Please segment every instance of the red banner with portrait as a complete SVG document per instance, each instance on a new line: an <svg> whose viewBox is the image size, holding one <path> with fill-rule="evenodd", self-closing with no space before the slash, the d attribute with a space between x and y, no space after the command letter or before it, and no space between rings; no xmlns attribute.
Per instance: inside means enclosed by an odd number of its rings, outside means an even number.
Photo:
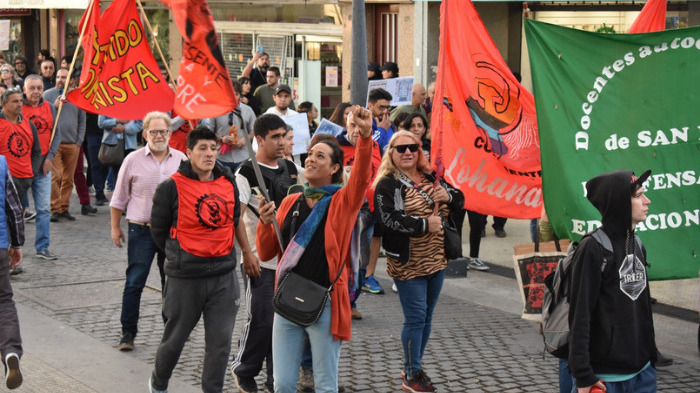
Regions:
<svg viewBox="0 0 700 393"><path fill-rule="evenodd" d="M489 215L512 218L536 218L540 216L542 204L540 151L533 95L522 87L504 61L471 2L467 0L443 0L441 7L440 44L435 100L432 114L431 131L433 135L432 154L433 163L449 183L461 189L466 198L465 207L470 210Z"/></svg>
<svg viewBox="0 0 700 393"><path fill-rule="evenodd" d="M87 111L121 119L140 120L150 111L168 111L172 109L174 94L166 82L152 53L135 4L134 0L115 0L100 17L99 1L94 1L81 20L81 25L87 23L86 33L83 37L81 44L85 52L79 87L67 94L68 101Z"/></svg>
<svg viewBox="0 0 700 393"><path fill-rule="evenodd" d="M202 0L159 0L172 10L176 24L184 39L182 59L180 64L174 108L184 119L197 119L215 117L232 111L238 104L223 57L220 45L220 41L214 27L214 21L206 1Z"/></svg>

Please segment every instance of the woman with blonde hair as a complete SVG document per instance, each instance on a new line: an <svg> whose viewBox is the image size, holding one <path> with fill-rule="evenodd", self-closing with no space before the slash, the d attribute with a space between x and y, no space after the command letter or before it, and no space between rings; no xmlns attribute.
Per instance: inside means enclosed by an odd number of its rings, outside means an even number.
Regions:
<svg viewBox="0 0 700 393"><path fill-rule="evenodd" d="M18 76L15 70L9 63L4 63L0 68L0 82L4 83L7 88L17 87L21 87L22 83L22 79Z"/></svg>
<svg viewBox="0 0 700 393"><path fill-rule="evenodd" d="M442 287L447 260L445 256L443 217L448 217L450 209L463 209L464 195L442 179L437 181L421 148L421 138L408 131L397 131L390 140L375 181L375 212L381 219L385 229L382 243L386 252L388 274L394 279L404 315L404 323L401 336L404 352L403 382L402 389L411 392L435 392L430 379L422 369L422 357L431 332L432 317Z"/></svg>

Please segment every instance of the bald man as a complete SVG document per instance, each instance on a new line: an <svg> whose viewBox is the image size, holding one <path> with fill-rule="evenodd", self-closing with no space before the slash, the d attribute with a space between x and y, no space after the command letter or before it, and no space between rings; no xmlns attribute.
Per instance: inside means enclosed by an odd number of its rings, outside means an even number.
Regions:
<svg viewBox="0 0 700 393"><path fill-rule="evenodd" d="M393 123L399 114L404 113L410 114L413 113L419 113L427 118L426 110L421 106L425 101L427 95L425 87L419 83L414 83L413 88L412 103L409 105L404 105L396 107L391 113L390 118Z"/></svg>

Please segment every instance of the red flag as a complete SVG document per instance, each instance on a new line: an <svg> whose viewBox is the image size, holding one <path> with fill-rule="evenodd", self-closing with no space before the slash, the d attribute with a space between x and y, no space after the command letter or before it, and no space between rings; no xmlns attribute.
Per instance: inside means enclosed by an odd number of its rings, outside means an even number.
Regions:
<svg viewBox="0 0 700 393"><path fill-rule="evenodd" d="M432 155L436 168L444 167L444 178L451 184L460 188L466 196L465 208L484 214L514 218L536 218L540 216L542 203L540 154L534 100L533 96L521 86L505 63L478 15L471 1L443 0L441 7L440 44L435 100L432 114L433 134Z"/></svg>
<svg viewBox="0 0 700 393"><path fill-rule="evenodd" d="M215 30L213 18L210 10L205 0L159 0L172 10L176 24L184 39L182 60L180 64L174 108L184 119L191 119L215 117L232 111L238 104L223 57L218 36Z"/></svg>
<svg viewBox="0 0 700 393"><path fill-rule="evenodd" d="M661 31L665 30L666 16L667 0L649 0L645 5L640 13L628 31L628 33L643 33Z"/></svg>
<svg viewBox="0 0 700 393"><path fill-rule="evenodd" d="M115 0L99 18L100 7L97 1L93 4L91 13L87 17L88 28L92 33L85 35L81 44L85 50L85 54L79 87L67 94L68 101L87 111L121 119L140 120L150 111L168 111L172 109L174 94L166 82L152 53L142 26L135 2L131 0Z"/></svg>

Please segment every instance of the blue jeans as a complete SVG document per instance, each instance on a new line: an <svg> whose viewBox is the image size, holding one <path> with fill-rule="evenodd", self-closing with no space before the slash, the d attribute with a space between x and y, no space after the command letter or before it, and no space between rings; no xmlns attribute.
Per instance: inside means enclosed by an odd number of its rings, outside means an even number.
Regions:
<svg viewBox="0 0 700 393"><path fill-rule="evenodd" d="M422 369L421 362L431 331L432 318L444 280L444 270L430 275L406 280L394 279L404 314L404 323L401 336L404 352L404 370L408 378L412 377L414 373Z"/></svg>
<svg viewBox="0 0 700 393"><path fill-rule="evenodd" d="M96 198L105 199L104 190L107 169L98 159L99 150L101 146L102 135L95 135L87 134L86 136L88 153L88 157L90 161L90 170L92 183L95 189Z"/></svg>
<svg viewBox="0 0 700 393"><path fill-rule="evenodd" d="M35 245L36 251L42 251L48 249L50 244L50 211L51 189L51 170L47 175L40 174L35 176L31 186L35 207L37 213L35 225L36 227L36 234Z"/></svg>
<svg viewBox="0 0 700 393"><path fill-rule="evenodd" d="M130 223L128 225L128 241L127 245L128 259L128 266L126 270L126 281L123 293L122 310L121 315L122 333L131 333L135 336L138 330L137 328L141 296L149 273L154 256L157 254L157 263L159 268L162 285L164 281L164 276L163 267L165 256L163 252L159 252L151 236L150 230L149 226Z"/></svg>
<svg viewBox="0 0 700 393"><path fill-rule="evenodd" d="M616 382L604 382L607 393L657 393L657 373L655 368L651 364L630 380ZM575 383L571 391L571 393L577 393L577 388Z"/></svg>
<svg viewBox="0 0 700 393"><path fill-rule="evenodd" d="M226 162L219 160L216 161L218 162L225 167L228 167L231 171L234 174L237 168L242 162L235 163L233 162Z"/></svg>
<svg viewBox="0 0 700 393"><path fill-rule="evenodd" d="M330 332L331 320L331 303L329 299L321 316L315 324L305 328L299 326L279 315L275 314L273 325L273 335L272 340L274 365L274 385L275 393L296 393L299 374L299 368L305 344L305 334L308 334L312 352L315 389L315 393L337 393L338 367L341 344L341 340L335 340Z"/></svg>
<svg viewBox="0 0 700 393"><path fill-rule="evenodd" d="M574 379L568 370L568 362L563 359L559 359L559 393L567 393L571 392L573 386L575 386Z"/></svg>

